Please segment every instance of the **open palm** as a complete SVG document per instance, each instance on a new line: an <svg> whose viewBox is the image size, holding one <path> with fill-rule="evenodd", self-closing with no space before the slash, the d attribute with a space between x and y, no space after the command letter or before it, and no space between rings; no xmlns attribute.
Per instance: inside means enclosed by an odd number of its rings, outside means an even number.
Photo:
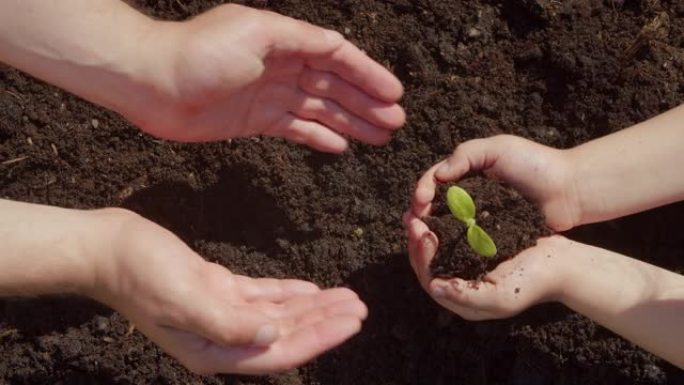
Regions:
<svg viewBox="0 0 684 385"><path fill-rule="evenodd" d="M111 226L114 234L112 255L103 256L97 292L92 294L94 298L114 308L127 318L144 334L190 369L199 373L234 373L255 374L277 372L297 366L338 345L359 331L368 311L353 291L343 288L323 290L309 282L290 279L252 278L234 274L223 266L205 261L173 234L155 224L140 217L134 216L117 226Z"/></svg>

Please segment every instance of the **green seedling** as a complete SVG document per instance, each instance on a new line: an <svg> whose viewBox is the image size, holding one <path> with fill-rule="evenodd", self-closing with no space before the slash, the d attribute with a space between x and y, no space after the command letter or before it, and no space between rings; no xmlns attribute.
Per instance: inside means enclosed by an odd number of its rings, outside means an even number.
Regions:
<svg viewBox="0 0 684 385"><path fill-rule="evenodd" d="M467 226L467 230L466 237L469 245L477 254L486 257L492 257L496 255L497 251L496 245L489 235L479 226L476 223L475 217L476 213L476 207L474 201L465 190L457 186L452 186L447 191L446 199L448 207L453 215Z"/></svg>

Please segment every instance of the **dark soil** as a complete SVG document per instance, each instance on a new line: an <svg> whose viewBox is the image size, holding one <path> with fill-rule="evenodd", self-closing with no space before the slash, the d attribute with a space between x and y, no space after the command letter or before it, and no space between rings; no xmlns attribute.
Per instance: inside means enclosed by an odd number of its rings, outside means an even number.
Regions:
<svg viewBox="0 0 684 385"><path fill-rule="evenodd" d="M679 0L319 0L243 1L338 30L396 72L406 86L407 126L384 148L355 145L342 157L323 155L278 140L250 139L206 145L183 145L159 141L141 134L117 116L10 69L0 70L0 198L80 208L126 206L173 230L206 258L253 276L298 277L326 286L345 285L355 289L371 308L363 332L340 348L288 374L261 378L191 375L137 332L129 333L127 321L107 309L87 301L57 298L0 301L0 384L462 384L684 384L683 372L557 304L537 307L509 320L469 323L438 308L420 288L407 262L406 242L400 220L418 175L464 140L501 133L517 134L552 146L569 147L628 126L676 106L684 100L684 3ZM673 270L684 271L683 204L678 204L610 223L578 229L570 237L619 251ZM217 4L220 0L130 0L133 5L156 17L181 20Z"/></svg>
<svg viewBox="0 0 684 385"><path fill-rule="evenodd" d="M503 261L516 255L521 251L535 245L537 239L552 233L544 224L544 217L534 204L530 203L514 190L485 177L473 177L459 181L458 185L468 191L476 205L476 223L492 237L497 247L497 254L492 257L483 257L475 253L469 245L466 237L467 227L452 215L445 203L446 190L450 185L442 185L436 197L432 215L426 219L427 225L439 238L439 248L431 264L431 270L434 276L443 278L458 277L469 280L479 279Z"/></svg>

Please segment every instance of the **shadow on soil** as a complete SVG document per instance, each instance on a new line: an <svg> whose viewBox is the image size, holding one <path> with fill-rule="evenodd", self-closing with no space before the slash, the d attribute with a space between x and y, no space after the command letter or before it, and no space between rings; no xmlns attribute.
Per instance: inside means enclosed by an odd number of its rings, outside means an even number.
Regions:
<svg viewBox="0 0 684 385"><path fill-rule="evenodd" d="M512 319L481 322L467 322L436 305L419 286L404 254L388 256L387 263L370 265L354 273L348 281L349 286L358 293L371 310L361 333L343 346L319 359L315 376L321 383L356 384L361 379L370 383L378 381L389 383L433 384L473 384L546 383L552 373L543 371L547 367L537 370L532 366L534 356L530 354L520 354L521 337L515 331L527 327L534 329L562 322L572 314L560 305L542 305ZM510 373L515 372L519 381L509 378L504 378L498 373ZM378 346L384 347L382 356L368 355L378 351ZM537 378L542 382L529 382ZM451 361L454 365L443 365Z"/></svg>
<svg viewBox="0 0 684 385"><path fill-rule="evenodd" d="M106 307L88 299L73 297L44 297L46 298L22 299L9 299L0 301L0 325L4 324L24 335L32 335L37 336L44 335L54 332L62 333L69 328L80 326L88 322L96 315L108 316L113 312Z"/></svg>
<svg viewBox="0 0 684 385"><path fill-rule="evenodd" d="M147 188L135 193L124 202L123 206L140 214L171 231L188 243L199 240L228 243L234 245L244 245L265 253L279 250L275 240L286 235L290 241L297 242L317 236L317 234L307 233L298 230L277 203L277 197L272 196L252 183L252 172L241 165L221 170L217 183L203 190L196 190L186 183L164 183Z"/></svg>

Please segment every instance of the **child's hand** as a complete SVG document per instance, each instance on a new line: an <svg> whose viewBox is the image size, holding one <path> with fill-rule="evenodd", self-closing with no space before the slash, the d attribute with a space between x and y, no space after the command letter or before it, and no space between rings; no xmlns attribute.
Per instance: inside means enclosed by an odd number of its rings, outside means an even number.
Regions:
<svg viewBox="0 0 684 385"><path fill-rule="evenodd" d="M423 288L442 306L469 320L480 320L511 317L531 306L542 302L559 300L564 284L562 267L568 248L573 243L562 237L556 236L540 239L536 246L523 251L513 258L500 264L496 269L486 275L482 282L464 280L457 277L448 280L431 277L430 264L436 253L439 241L434 233L430 231L425 223L411 213L407 213L404 218L404 223L407 229L409 241L409 252L411 264Z"/></svg>
<svg viewBox="0 0 684 385"><path fill-rule="evenodd" d="M436 164L425 173L418 182L413 199L412 212L420 218L429 215L437 184L456 181L471 171L483 171L489 176L509 184L519 192L539 205L544 215L548 226L557 231L567 230L577 225L580 217L580 210L576 193L573 161L568 157L566 152L541 145L519 137L503 135L482 139L476 139L460 144L449 158Z"/></svg>
<svg viewBox="0 0 684 385"><path fill-rule="evenodd" d="M503 263L485 277L484 283L468 282L457 277L450 280L434 279L430 273L429 265L436 252L439 240L420 218L429 215L438 184L457 180L472 171L484 171L488 176L502 180L538 204L544 215L548 226L557 231L566 230L577 224L580 209L575 196L574 181L574 170L571 160L564 151L553 149L518 137L504 135L483 139L471 140L458 146L452 156L429 169L419 180L413 199L412 208L404 215L404 224L408 232L411 263L422 285L438 303L467 319L473 320L509 317L539 302L554 300L560 289L560 273L557 265L567 244L565 239L557 236L539 240L538 244Z"/></svg>
<svg viewBox="0 0 684 385"><path fill-rule="evenodd" d="M367 56L338 33L273 13L231 4L219 7L184 23L162 23L152 28L150 43L161 48L151 76L157 88L145 103L130 106L123 114L152 135L179 141L207 141L258 135L282 137L323 151L340 152L347 147L346 136L377 145L386 143L394 130L403 125L405 118L404 110L396 104L403 92L400 82L385 68Z"/></svg>
<svg viewBox="0 0 684 385"><path fill-rule="evenodd" d="M190 369L199 373L221 372L254 374L281 371L297 366L341 343L359 331L367 310L356 294L347 289L322 290L311 283L297 280L255 279L233 274L224 267L205 261L171 233L151 222L130 213L116 210L106 210L94 213L102 217L98 225L111 234L109 243L102 244L101 255L97 256L95 289L86 294L111 306L125 316L144 334Z"/></svg>

